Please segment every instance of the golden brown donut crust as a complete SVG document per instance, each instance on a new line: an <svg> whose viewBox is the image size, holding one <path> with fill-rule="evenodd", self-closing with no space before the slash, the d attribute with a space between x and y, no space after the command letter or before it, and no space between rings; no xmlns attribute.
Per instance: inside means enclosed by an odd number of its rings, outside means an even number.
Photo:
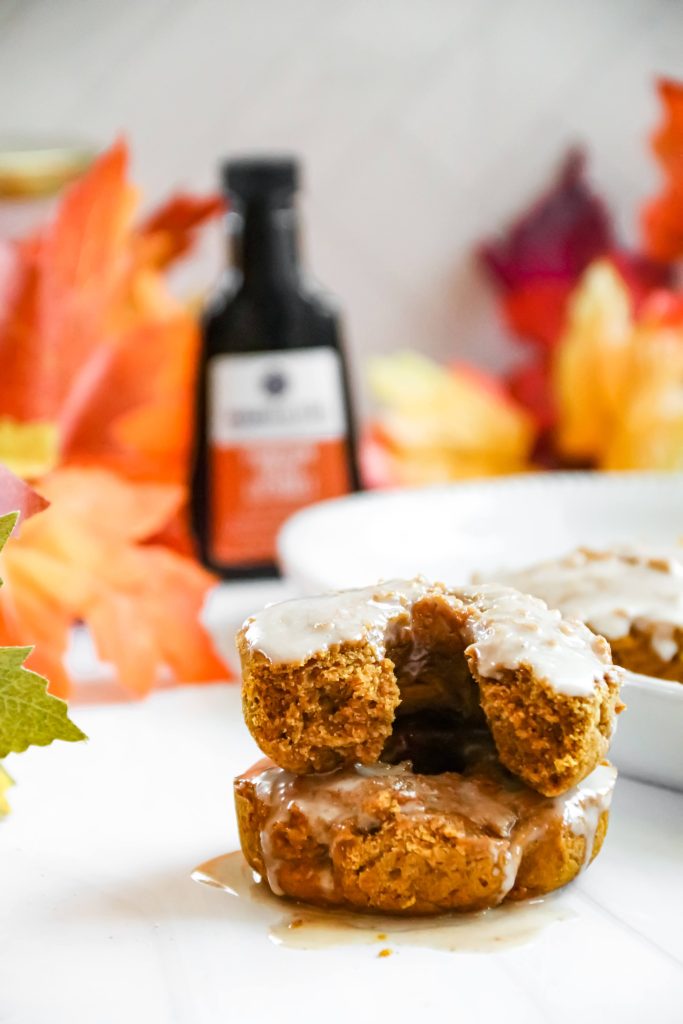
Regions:
<svg viewBox="0 0 683 1024"><path fill-rule="evenodd" d="M484 807L483 820L471 820L456 807L417 812L412 801L402 801L390 784L377 783L348 795L348 811L323 830L306 792L334 785L335 776L294 780L288 795L264 793L259 781L263 763L235 781L235 798L242 849L252 869L271 881L276 892L320 906L404 914L420 914L480 910L498 905L503 899L516 900L544 895L570 882L600 851L608 823L608 810L593 806L594 828L578 833L563 812L564 802L545 799L512 778L494 763L465 777L452 772L438 776L411 776L420 785L458 793L458 787L476 785L482 788ZM502 795L507 802L518 807L520 816L508 835L494 821L486 823L486 801ZM506 866L514 856L514 884Z"/></svg>
<svg viewBox="0 0 683 1024"><path fill-rule="evenodd" d="M330 648L300 666L273 664L262 654L248 651L243 632L237 639L243 666L242 706L246 724L263 752L281 766L295 773L326 772L341 766L358 762L369 764L378 760L391 729L400 695L393 664L388 658L379 659L368 643L351 643Z"/></svg>

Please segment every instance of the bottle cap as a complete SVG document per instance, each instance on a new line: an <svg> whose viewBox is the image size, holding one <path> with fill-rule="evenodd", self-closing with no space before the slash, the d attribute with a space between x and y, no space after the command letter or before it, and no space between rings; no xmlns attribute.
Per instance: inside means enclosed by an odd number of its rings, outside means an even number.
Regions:
<svg viewBox="0 0 683 1024"><path fill-rule="evenodd" d="M226 192L234 194L247 201L276 197L281 198L289 196L296 192L299 184L299 165L296 158L285 156L279 157L252 157L231 159L225 162L222 167L223 186Z"/></svg>

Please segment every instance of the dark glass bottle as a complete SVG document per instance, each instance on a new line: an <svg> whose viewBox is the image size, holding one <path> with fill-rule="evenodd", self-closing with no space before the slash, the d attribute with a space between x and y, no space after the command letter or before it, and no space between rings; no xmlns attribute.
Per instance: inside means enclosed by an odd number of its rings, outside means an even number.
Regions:
<svg viewBox="0 0 683 1024"><path fill-rule="evenodd" d="M307 285L299 268L294 198L298 183L298 166L292 159L233 159L224 166L224 184L230 204L229 233L232 246L232 271L208 307L203 324L203 347L198 379L195 454L192 493L193 524L203 563L227 579L277 575L274 539L285 518L307 504L359 488L348 378L336 312L327 299Z"/></svg>

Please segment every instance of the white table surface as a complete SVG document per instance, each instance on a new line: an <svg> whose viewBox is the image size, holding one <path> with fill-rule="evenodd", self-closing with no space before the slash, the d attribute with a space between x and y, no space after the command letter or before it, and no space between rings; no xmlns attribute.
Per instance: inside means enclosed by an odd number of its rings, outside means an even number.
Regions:
<svg viewBox="0 0 683 1024"><path fill-rule="evenodd" d="M392 957L377 959L377 947L353 945L305 951L274 945L267 930L276 915L270 906L241 901L191 881L190 872L200 862L238 847L230 780L254 761L258 753L241 720L237 685L185 687L157 693L144 702L74 707L74 716L90 737L89 744L57 744L9 759L18 786L11 791L13 813L0 827L0 1021L4 1024L212 1024L217 1021L238 1024L337 1024L385 1018L396 1024L424 1020L542 1024L589 1022L649 1022L680 1024L683 1015L683 795L620 778L607 843L595 865L559 897L571 916L539 932L528 944L479 954L399 946ZM242 592L250 601L259 589Z"/></svg>

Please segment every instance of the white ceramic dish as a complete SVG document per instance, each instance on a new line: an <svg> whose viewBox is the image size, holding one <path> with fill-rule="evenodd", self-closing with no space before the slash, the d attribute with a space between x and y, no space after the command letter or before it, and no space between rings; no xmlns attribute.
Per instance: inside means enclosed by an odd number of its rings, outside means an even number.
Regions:
<svg viewBox="0 0 683 1024"><path fill-rule="evenodd" d="M668 682L628 672L621 694L628 710L618 719L618 728L612 744L610 757L624 774L660 785L683 790L683 684Z"/></svg>
<svg viewBox="0 0 683 1024"><path fill-rule="evenodd" d="M279 555L284 571L297 588L308 593L367 584L378 579L421 574L453 583L467 581L473 573L518 568L568 551L580 544L598 545L634 541L668 544L683 537L683 474L635 473L614 474L550 473L441 486L417 490L361 494L313 506L297 514L284 526L279 539ZM683 790L683 685L630 675L623 692L630 711L621 717L611 755L624 774Z"/></svg>

